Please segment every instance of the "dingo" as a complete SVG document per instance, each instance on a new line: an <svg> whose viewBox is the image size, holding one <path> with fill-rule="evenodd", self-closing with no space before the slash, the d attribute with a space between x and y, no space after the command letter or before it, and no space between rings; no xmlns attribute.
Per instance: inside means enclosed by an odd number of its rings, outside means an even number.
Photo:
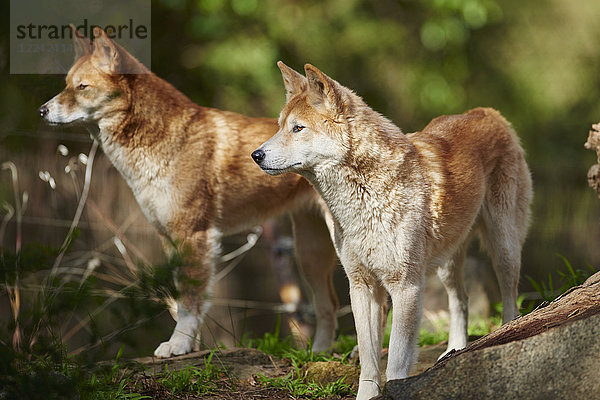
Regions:
<svg viewBox="0 0 600 400"><path fill-rule="evenodd" d="M388 380L406 378L417 353L416 348L426 269L433 266L447 289L451 315L448 350L464 347L467 343L467 297L462 280L462 267L468 240L477 232L491 257L500 286L503 303L503 322L509 321L519 314L516 303L521 249L527 232L532 194L530 174L518 138L503 117L496 110L479 108L463 114L436 118L421 132L405 135L393 123L367 106L361 98L311 65L305 65L306 78L279 62L288 97L279 119L279 131L251 155L263 170L272 175L293 171L307 178L326 201L333 216L335 247L349 280L351 303L355 321L361 365L358 399L366 399L377 395L381 377L378 364L381 352L382 306L386 300L386 290L392 298L393 318L386 375Z"/></svg>
<svg viewBox="0 0 600 400"><path fill-rule="evenodd" d="M180 296L178 300L177 323L171 338L156 349L155 355L163 358L192 351L197 332L209 305L213 282L213 270L222 237L252 227L281 212L292 211L297 254L308 282L312 288L317 320L313 349L318 352L327 349L332 343L336 326L337 299L332 284L332 275L337 261L329 232L322 218L328 210L307 180L294 175L266 180L247 155L259 144L268 139L277 129L277 121L270 119L250 118L234 113L198 106L168 83L153 74L101 30L95 29L93 46L88 40L75 36L76 61L66 76L66 88L40 108L40 114L50 124L80 123L90 129L108 157L126 180L146 216L164 238L191 247L194 252L189 264L178 271Z"/></svg>

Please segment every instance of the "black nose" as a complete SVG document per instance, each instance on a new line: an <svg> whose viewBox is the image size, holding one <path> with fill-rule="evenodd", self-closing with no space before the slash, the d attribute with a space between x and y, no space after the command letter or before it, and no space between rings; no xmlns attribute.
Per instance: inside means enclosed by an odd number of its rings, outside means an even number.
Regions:
<svg viewBox="0 0 600 400"><path fill-rule="evenodd" d="M49 110L47 106L45 105L41 107L40 106L39 111L40 115L42 118L46 117L49 112Z"/></svg>
<svg viewBox="0 0 600 400"><path fill-rule="evenodd" d="M251 155L253 159L256 163L259 163L263 161L265 157L265 153L263 150L259 149L257 150L255 150Z"/></svg>

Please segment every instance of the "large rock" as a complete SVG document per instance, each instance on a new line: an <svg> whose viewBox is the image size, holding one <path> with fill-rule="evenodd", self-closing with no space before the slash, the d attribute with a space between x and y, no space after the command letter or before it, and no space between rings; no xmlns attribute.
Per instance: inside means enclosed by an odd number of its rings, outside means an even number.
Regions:
<svg viewBox="0 0 600 400"><path fill-rule="evenodd" d="M447 357L422 374L402 380L387 382L382 399L545 399L600 399L600 273L596 273L583 285L572 290L550 304L512 322L470 345L465 349Z"/></svg>

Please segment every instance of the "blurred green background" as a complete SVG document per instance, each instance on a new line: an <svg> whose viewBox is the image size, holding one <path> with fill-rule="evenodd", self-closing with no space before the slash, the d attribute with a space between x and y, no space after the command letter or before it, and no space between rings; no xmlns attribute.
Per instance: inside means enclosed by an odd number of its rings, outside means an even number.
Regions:
<svg viewBox="0 0 600 400"><path fill-rule="evenodd" d="M561 0L343 0L321 1L272 0L152 0L152 70L201 105L236 111L247 115L276 117L284 102L284 91L276 61L281 60L299 71L308 61L363 97L370 106L393 120L405 133L420 130L429 120L441 114L459 113L476 106L491 106L501 111L512 123L521 138L533 176L535 195L532 226L523 254L522 273L543 281L549 272L563 267L562 254L576 267L600 266L600 200L587 186L586 173L596 156L582 147L592 123L600 121L600 3L596 0L565 1ZM63 89L63 76L9 75L8 1L3 3L0 33L0 162L12 159L34 160L49 157L55 164L56 148L35 137L48 129L40 123L36 108ZM12 199L9 179L4 174L0 180L0 202ZM74 148L89 149L87 135L81 134L82 142L70 144ZM55 212L69 216L58 201ZM524 278L520 290L533 290ZM53 240L32 235L27 240Z"/></svg>

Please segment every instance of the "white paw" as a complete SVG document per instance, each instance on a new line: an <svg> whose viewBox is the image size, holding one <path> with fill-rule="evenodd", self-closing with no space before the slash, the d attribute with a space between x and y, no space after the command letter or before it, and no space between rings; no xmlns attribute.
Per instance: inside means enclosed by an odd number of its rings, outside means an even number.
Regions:
<svg viewBox="0 0 600 400"><path fill-rule="evenodd" d="M448 355L455 353L458 350L453 347L448 349L438 357L438 361L442 359Z"/></svg>
<svg viewBox="0 0 600 400"><path fill-rule="evenodd" d="M157 348L154 353L155 356L159 358L168 358L174 356L186 354L192 351L193 340L175 340L171 339L170 341L161 343Z"/></svg>
<svg viewBox="0 0 600 400"><path fill-rule="evenodd" d="M359 400L368 400L380 395L380 387L376 382L372 381L360 381L359 387L356 399Z"/></svg>

